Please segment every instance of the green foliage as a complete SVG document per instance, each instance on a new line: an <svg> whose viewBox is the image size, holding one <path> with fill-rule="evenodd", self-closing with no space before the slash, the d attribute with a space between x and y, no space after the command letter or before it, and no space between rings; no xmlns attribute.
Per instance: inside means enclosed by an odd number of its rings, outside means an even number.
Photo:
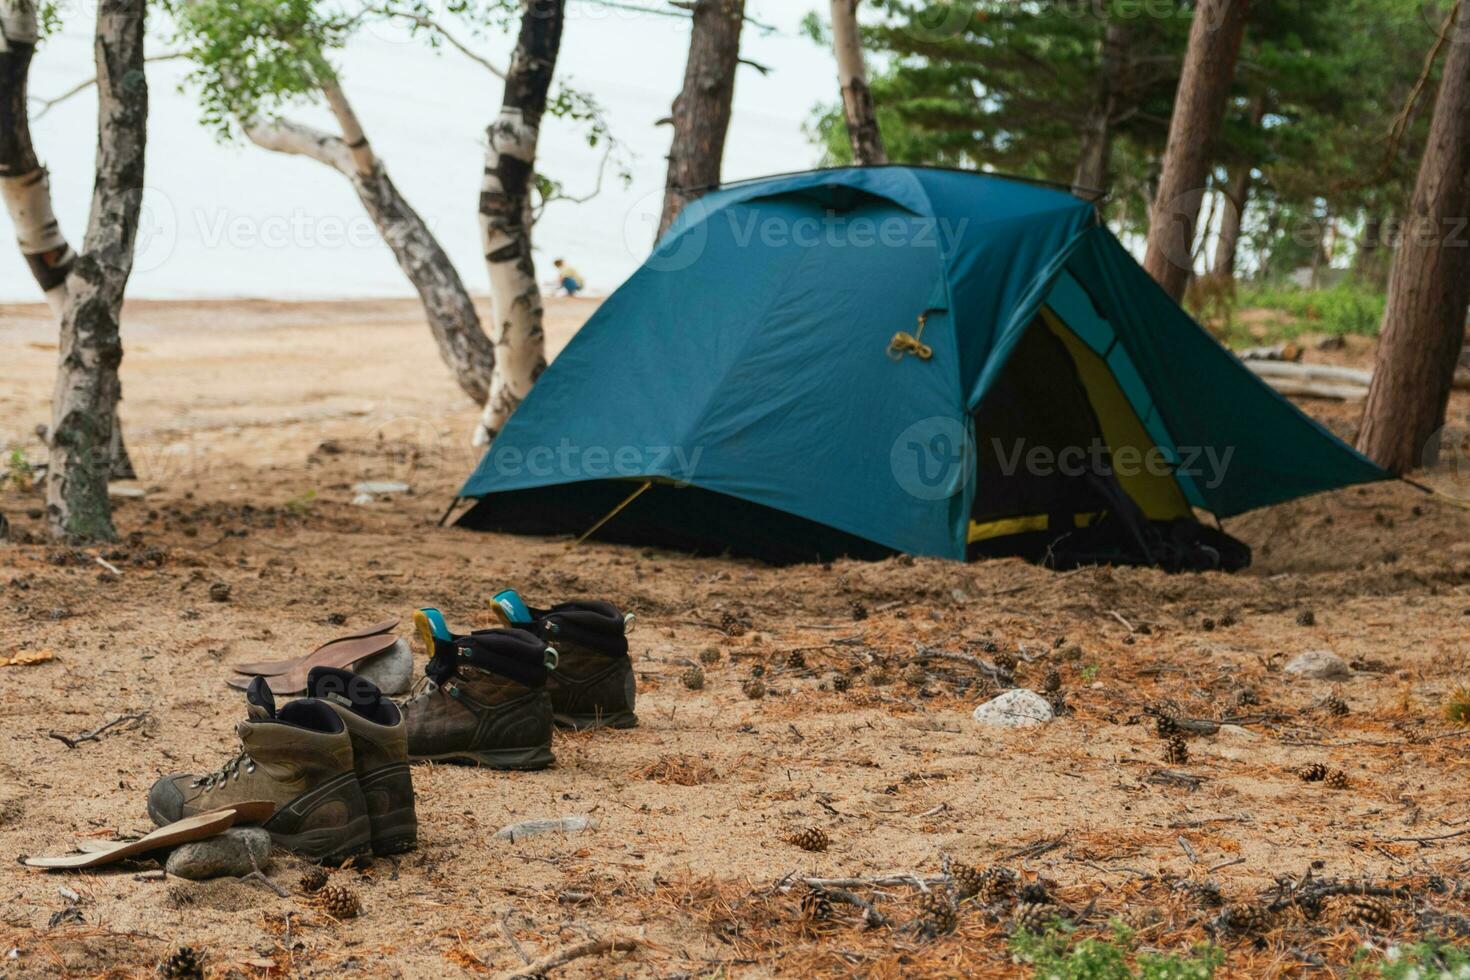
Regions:
<svg viewBox="0 0 1470 980"><path fill-rule="evenodd" d="M1189 956L1181 956L1135 951L1134 934L1125 926L1115 920L1111 939L1089 938L1078 940L1073 929L1055 928L1042 935L1023 932L1012 937L1010 946L1017 959L1033 967L1035 977L1043 980L1210 980L1224 960L1224 952L1213 946L1196 947Z"/></svg>
<svg viewBox="0 0 1470 980"><path fill-rule="evenodd" d="M1470 726L1470 689L1462 685L1449 696L1444 708L1445 719L1460 726Z"/></svg>
<svg viewBox="0 0 1470 980"><path fill-rule="evenodd" d="M1384 980L1470 980L1470 949L1451 944L1438 937L1431 937L1417 944L1391 948L1381 960L1371 959L1369 951L1365 950L1359 956L1350 975L1357 980L1380 978Z"/></svg>
<svg viewBox="0 0 1470 980"><path fill-rule="evenodd" d="M35 484L35 470L21 449L13 449L8 456L6 472L0 476L0 483L8 481L16 489L23 492L29 491Z"/></svg>
<svg viewBox="0 0 1470 980"><path fill-rule="evenodd" d="M1330 289L1311 290L1279 285L1248 286L1240 291L1236 308L1270 310L1285 314L1288 319L1278 324L1279 337L1289 338L1308 333L1317 333L1335 336L1349 335L1378 336L1386 305L1386 295L1354 282L1345 282Z"/></svg>
<svg viewBox="0 0 1470 980"><path fill-rule="evenodd" d="M322 83L336 78L327 53L343 47L356 24L351 18L331 15L312 0L169 0L177 31L176 42L189 54L194 64L190 79L200 87L204 123L228 139L240 120L267 115L296 100L316 96Z"/></svg>
<svg viewBox="0 0 1470 980"><path fill-rule="evenodd" d="M285 502L285 508L294 515L299 517L304 516L311 512L317 500L317 493L315 489L309 489L303 493Z"/></svg>

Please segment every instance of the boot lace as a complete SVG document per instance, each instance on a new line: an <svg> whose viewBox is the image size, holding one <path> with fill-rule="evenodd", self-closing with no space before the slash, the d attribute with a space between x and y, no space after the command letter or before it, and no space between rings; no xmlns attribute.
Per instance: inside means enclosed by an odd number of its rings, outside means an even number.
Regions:
<svg viewBox="0 0 1470 980"><path fill-rule="evenodd" d="M232 779L238 779L239 775L242 770L248 773L254 772L256 766L248 751L242 748L234 757L218 770L196 778L191 785L195 787L202 787L206 790L211 790L226 783Z"/></svg>

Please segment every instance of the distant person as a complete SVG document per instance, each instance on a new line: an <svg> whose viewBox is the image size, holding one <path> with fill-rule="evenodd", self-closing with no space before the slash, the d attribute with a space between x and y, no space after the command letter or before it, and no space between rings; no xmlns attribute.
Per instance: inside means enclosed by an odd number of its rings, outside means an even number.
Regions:
<svg viewBox="0 0 1470 980"><path fill-rule="evenodd" d="M568 297L574 297L585 288L585 281L579 272L563 259L559 258L554 261L560 280L560 284Z"/></svg>

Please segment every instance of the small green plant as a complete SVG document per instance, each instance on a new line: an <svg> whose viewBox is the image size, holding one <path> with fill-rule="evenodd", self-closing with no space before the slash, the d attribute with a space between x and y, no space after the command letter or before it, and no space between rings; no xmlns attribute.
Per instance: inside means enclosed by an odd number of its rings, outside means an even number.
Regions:
<svg viewBox="0 0 1470 980"><path fill-rule="evenodd" d="M296 516L303 516L310 511L317 497L316 491L311 489L287 501L285 505L286 509Z"/></svg>
<svg viewBox="0 0 1470 980"><path fill-rule="evenodd" d="M1447 720L1453 723L1464 726L1470 725L1470 689L1462 685L1449 696L1444 708L1444 714Z"/></svg>
<svg viewBox="0 0 1470 980"><path fill-rule="evenodd" d="M1135 951L1134 933L1122 923L1115 920L1112 924L1112 938L1093 937L1077 940L1074 929L1059 925L1040 935L1027 932L1012 936L1010 948L1018 960L1033 967L1035 977L1041 980L1194 980L1210 980L1224 960L1224 953L1216 947L1204 945L1195 948L1190 955L1181 956Z"/></svg>
<svg viewBox="0 0 1470 980"><path fill-rule="evenodd" d="M1453 945L1438 937L1432 937L1416 944L1392 947L1381 960L1368 950L1362 950L1354 963L1349 976L1356 980L1379 978L1383 980L1470 980L1470 948Z"/></svg>
<svg viewBox="0 0 1470 980"><path fill-rule="evenodd" d="M7 461L7 472L3 475L16 489L22 492L27 492L34 486L35 478L34 468L20 449L15 449L10 452Z"/></svg>
<svg viewBox="0 0 1470 980"><path fill-rule="evenodd" d="M1102 665L1094 663L1085 666L1081 672L1081 679L1085 682L1089 683L1095 680L1098 676Z"/></svg>

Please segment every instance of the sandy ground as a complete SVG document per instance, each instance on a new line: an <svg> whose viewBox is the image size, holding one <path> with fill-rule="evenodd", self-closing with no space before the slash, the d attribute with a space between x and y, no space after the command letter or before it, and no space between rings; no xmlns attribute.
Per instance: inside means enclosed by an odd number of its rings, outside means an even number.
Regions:
<svg viewBox="0 0 1470 980"><path fill-rule="evenodd" d="M1005 907L961 907L957 932L928 941L911 929L918 889L905 884L858 888L890 921L864 930L857 909L839 904L831 921L803 917L798 877L937 876L947 862L1010 867L1095 926L1115 916L1136 927L1143 946L1179 952L1206 938L1220 910L1179 881L1214 882L1227 902L1266 907L1279 877L1342 877L1390 889L1386 930L1281 910L1259 936L1217 933L1231 976L1301 975L1350 962L1359 944L1467 928L1470 813L1464 803L1470 733L1443 720L1445 698L1469 678L1470 516L1451 502L1396 485L1346 491L1251 514L1229 528L1257 548L1258 564L1244 575L1167 576L1151 570L1089 569L1061 576L1009 561L968 566L928 560L793 568L436 528L437 517L474 460L465 442L475 413L447 377L412 303L136 303L128 313L124 419L146 497L119 503L120 546L82 554L42 542L35 495L0 490L19 543L0 545L0 661L19 651L51 650L52 662L0 668L5 749L0 768L0 977L145 975L179 943L205 949L213 976L441 976L496 974L594 937L633 939L636 951L576 960L555 976L1013 975ZM214 769L232 754L241 698L223 687L229 661L296 654L339 632L330 615L357 626L436 603L457 623L488 625L485 598L511 584L538 602L579 595L609 598L638 614L639 729L557 738L555 769L516 775L446 767L416 769L423 846L413 854L335 873L362 896L364 916L337 924L299 896L279 898L261 883L160 881L146 861L91 875L48 875L17 867L14 858L146 829L144 794L161 772ZM969 720L985 684L959 661L909 671L916 643L986 658L1022 653L1018 683L1035 687L1055 667L1073 711L1040 731L997 734ZM39 456L31 429L47 418L55 334L41 308L0 308L0 433ZM1236 720L1237 729L1190 741L1188 762L1168 765L1145 708L1166 700L1186 717ZM593 832L505 843L491 836L512 821L576 813L596 818ZM1360 669L1343 683L1291 680L1280 669L1295 653L1331 648ZM551 307L553 348L563 343L596 302L562 300ZM353 507L353 482L403 479L411 495ZM1291 770L1316 761L1346 772L1347 790L1300 781ZM703 691L683 687L684 659L716 650ZM827 832L831 848L810 854L783 839L810 826ZM147 715L70 749L60 739L135 713ZM279 853L267 873L293 890L305 865ZM1307 407L1350 435L1356 410L1314 402ZM768 695L748 700L741 684L760 669ZM1347 702L1342 718L1319 707L1328 694ZM1332 357L1361 364L1372 352L1355 347ZM210 601L214 583L230 585L229 602Z"/></svg>

